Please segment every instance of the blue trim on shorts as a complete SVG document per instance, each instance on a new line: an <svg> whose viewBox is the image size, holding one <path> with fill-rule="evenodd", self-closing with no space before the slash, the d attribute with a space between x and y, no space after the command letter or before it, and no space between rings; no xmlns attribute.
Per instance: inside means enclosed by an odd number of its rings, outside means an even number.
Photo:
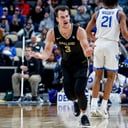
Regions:
<svg viewBox="0 0 128 128"><path fill-rule="evenodd" d="M113 70L111 69L103 68L108 71L118 72L118 69Z"/></svg>
<svg viewBox="0 0 128 128"><path fill-rule="evenodd" d="M118 69L112 70L113 69L108 69L104 67L99 68L93 67L94 72L96 70L105 70L109 71L118 72Z"/></svg>
<svg viewBox="0 0 128 128"><path fill-rule="evenodd" d="M96 70L104 70L104 68L103 67L99 68L93 67L94 72Z"/></svg>

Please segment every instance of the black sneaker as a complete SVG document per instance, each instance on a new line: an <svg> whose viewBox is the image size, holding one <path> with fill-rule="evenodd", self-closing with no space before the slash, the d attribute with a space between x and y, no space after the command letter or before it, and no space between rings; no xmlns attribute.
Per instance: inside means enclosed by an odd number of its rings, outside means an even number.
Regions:
<svg viewBox="0 0 128 128"><path fill-rule="evenodd" d="M38 97L36 96L32 96L32 101L38 101Z"/></svg>
<svg viewBox="0 0 128 128"><path fill-rule="evenodd" d="M12 100L13 101L18 101L20 98L20 96L14 96Z"/></svg>
<svg viewBox="0 0 128 128"><path fill-rule="evenodd" d="M74 102L74 114L76 117L80 115L80 111L79 106L77 102Z"/></svg>
<svg viewBox="0 0 128 128"><path fill-rule="evenodd" d="M39 102L43 102L43 99L39 98L41 97L36 96L32 96L32 101Z"/></svg>
<svg viewBox="0 0 128 128"><path fill-rule="evenodd" d="M81 127L83 128L87 128L91 127L88 117L85 115L84 114L81 118L80 123L81 123Z"/></svg>

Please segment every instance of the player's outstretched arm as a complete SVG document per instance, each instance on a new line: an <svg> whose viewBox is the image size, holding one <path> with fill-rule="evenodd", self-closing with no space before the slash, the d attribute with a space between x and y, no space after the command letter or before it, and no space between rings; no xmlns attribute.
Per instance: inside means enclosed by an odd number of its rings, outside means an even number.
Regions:
<svg viewBox="0 0 128 128"><path fill-rule="evenodd" d="M53 29L50 29L47 34L46 38L46 42L45 47L42 53L37 52L33 52L32 55L33 57L38 59L47 60L50 56L52 52L54 42L55 38L54 40L55 36L54 38L54 33Z"/></svg>
<svg viewBox="0 0 128 128"><path fill-rule="evenodd" d="M87 35L85 30L83 28L79 27L77 33L77 38L80 42L80 44L83 50L85 56L88 57L92 56L93 50L94 49L90 47L87 39Z"/></svg>

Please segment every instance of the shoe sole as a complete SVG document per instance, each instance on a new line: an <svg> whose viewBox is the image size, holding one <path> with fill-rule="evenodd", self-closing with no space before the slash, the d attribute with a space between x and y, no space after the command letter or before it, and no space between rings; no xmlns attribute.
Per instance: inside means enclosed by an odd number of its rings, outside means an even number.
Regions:
<svg viewBox="0 0 128 128"><path fill-rule="evenodd" d="M91 112L91 117L101 117L101 116L97 111L95 112Z"/></svg>
<svg viewBox="0 0 128 128"><path fill-rule="evenodd" d="M101 117L105 119L108 119L109 118L108 114L107 116L103 115L103 113L99 110L97 110L97 112L99 115Z"/></svg>
<svg viewBox="0 0 128 128"><path fill-rule="evenodd" d="M90 126L86 126L80 125L80 127L78 128L93 128Z"/></svg>

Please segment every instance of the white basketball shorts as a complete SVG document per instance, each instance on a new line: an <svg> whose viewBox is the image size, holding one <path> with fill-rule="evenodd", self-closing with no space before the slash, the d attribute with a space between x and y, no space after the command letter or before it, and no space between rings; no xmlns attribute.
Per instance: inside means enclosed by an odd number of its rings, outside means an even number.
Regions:
<svg viewBox="0 0 128 128"><path fill-rule="evenodd" d="M94 49L94 69L103 69L116 71L118 70L119 54L119 49L118 42L114 41L112 41L104 39L97 39L95 43L96 47Z"/></svg>

